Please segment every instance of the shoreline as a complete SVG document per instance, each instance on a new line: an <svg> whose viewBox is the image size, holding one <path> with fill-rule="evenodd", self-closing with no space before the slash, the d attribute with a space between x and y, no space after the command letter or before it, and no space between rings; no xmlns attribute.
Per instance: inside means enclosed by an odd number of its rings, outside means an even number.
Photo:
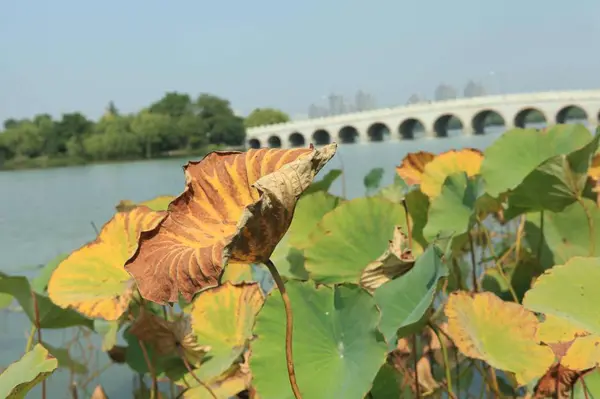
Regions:
<svg viewBox="0 0 600 399"><path fill-rule="evenodd" d="M189 151L175 152L168 154L163 154L150 158L136 158L108 160L88 160L73 158L30 158L16 165L11 165L7 167L4 165L0 166L0 173L37 170L56 169L63 168L80 167L94 165L99 165L156 161L173 159L191 157L195 157L202 158L208 154L215 151L243 151L242 147L233 147L215 146L201 149L194 151Z"/></svg>

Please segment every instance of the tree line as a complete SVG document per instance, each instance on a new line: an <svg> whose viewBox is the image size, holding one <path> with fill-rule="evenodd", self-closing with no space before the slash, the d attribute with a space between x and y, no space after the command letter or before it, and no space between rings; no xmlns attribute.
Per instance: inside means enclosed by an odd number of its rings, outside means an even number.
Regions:
<svg viewBox="0 0 600 399"><path fill-rule="evenodd" d="M236 115L227 99L204 93L195 98L183 93L168 92L160 99L136 113L122 114L113 102L109 103L104 114L95 122L79 112L66 113L56 120L50 114L39 114L30 119L6 119L0 132L0 169L11 169L68 165L102 161L132 160L205 153L216 148L239 147L244 144L247 128L289 121L289 116L280 110L269 108L257 108L246 117Z"/></svg>

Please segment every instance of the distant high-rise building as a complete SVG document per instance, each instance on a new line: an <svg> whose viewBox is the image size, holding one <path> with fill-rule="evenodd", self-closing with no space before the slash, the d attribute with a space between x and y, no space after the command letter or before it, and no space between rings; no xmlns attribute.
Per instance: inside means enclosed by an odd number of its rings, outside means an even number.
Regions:
<svg viewBox="0 0 600 399"><path fill-rule="evenodd" d="M365 111L373 109L376 107L375 100L373 96L360 90L355 94L355 107L356 111Z"/></svg>
<svg viewBox="0 0 600 399"><path fill-rule="evenodd" d="M474 97L483 96L486 94L485 89L481 83L477 83L471 80L470 80L465 87L463 93L466 98Z"/></svg>
<svg viewBox="0 0 600 399"><path fill-rule="evenodd" d="M329 113L327 109L323 107L321 107L315 104L311 104L309 107L308 113L308 117L312 119L313 118L317 118L324 117L329 115Z"/></svg>
<svg viewBox="0 0 600 399"><path fill-rule="evenodd" d="M343 96L334 94L330 94L328 98L329 102L329 111L330 115L338 115L346 113L346 109L345 102Z"/></svg>
<svg viewBox="0 0 600 399"><path fill-rule="evenodd" d="M452 99L456 99L457 97L457 92L455 88L449 85L441 83L436 89L435 94L435 99L436 101L440 101Z"/></svg>

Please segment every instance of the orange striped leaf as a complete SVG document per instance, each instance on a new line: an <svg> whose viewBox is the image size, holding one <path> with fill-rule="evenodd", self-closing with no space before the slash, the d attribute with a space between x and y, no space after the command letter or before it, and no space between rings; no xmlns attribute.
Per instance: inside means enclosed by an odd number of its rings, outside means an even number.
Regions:
<svg viewBox="0 0 600 399"><path fill-rule="evenodd" d="M285 150L277 149L261 149L244 152L213 152L198 162L190 162L184 167L186 186L185 191L170 204L167 217L157 226L141 235L139 249L126 265L126 269L135 277L142 297L158 303L177 302L179 291L189 303L194 294L203 289L217 285L224 266L228 263L262 263L268 260L275 247L289 227L298 198L311 183L315 175L334 155L337 147L335 143L317 150L313 148Z"/></svg>
<svg viewBox="0 0 600 399"><path fill-rule="evenodd" d="M433 153L422 151L407 154L400 165L396 167L398 175L409 185L417 185L421 183L423 173L426 165L434 159L435 155Z"/></svg>
<svg viewBox="0 0 600 399"><path fill-rule="evenodd" d="M124 267L125 263L135 252L141 231L152 228L165 216L165 212L155 212L144 206L134 208L128 212L119 212L108 222L104 225L96 240L83 246L69 255L65 260L61 262L52 275L48 284L48 293L52 301L59 306L65 308L73 308L89 317L99 317L108 320L117 320L129 306L134 282Z"/></svg>

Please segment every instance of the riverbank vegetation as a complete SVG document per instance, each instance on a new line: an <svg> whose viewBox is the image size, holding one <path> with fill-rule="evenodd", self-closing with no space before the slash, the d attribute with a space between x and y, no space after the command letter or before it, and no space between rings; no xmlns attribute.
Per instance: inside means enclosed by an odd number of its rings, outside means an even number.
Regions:
<svg viewBox="0 0 600 399"><path fill-rule="evenodd" d="M43 338L45 329L72 328L81 336L96 335L107 355L101 370L123 363L140 377L138 397L187 398L323 399L454 398L591 398L600 396L600 290L600 193L600 129L594 136L583 125L559 125L544 129L514 129L503 134L483 152L467 148L436 154L421 152L408 154L392 172L376 168L364 178L366 197L350 199L331 193L332 183L345 178L342 170L331 170L312 185L313 177L336 152L335 143L318 149L256 150L244 153L217 154L185 168L187 189L178 197L159 197L143 203L121 202L116 213L100 230L96 240L48 264L35 280L0 274L0 306L16 301L34 325L24 357L0 374L0 394L24 393L62 367L72 373L71 397L107 398L103 388L68 347L59 347ZM391 186L378 187L385 172L396 174Z"/></svg>
<svg viewBox="0 0 600 399"><path fill-rule="evenodd" d="M245 128L288 121L289 117L281 111L270 108L257 109L245 118L235 115L228 100L209 94L201 94L195 99L186 94L172 92L137 113L123 115L114 104L110 103L101 118L95 122L78 112L64 114L57 120L46 114L23 120L8 119L4 123L4 129L0 133L0 170L76 165L94 162L121 161L179 156L198 156L219 148L241 147L244 143Z"/></svg>

